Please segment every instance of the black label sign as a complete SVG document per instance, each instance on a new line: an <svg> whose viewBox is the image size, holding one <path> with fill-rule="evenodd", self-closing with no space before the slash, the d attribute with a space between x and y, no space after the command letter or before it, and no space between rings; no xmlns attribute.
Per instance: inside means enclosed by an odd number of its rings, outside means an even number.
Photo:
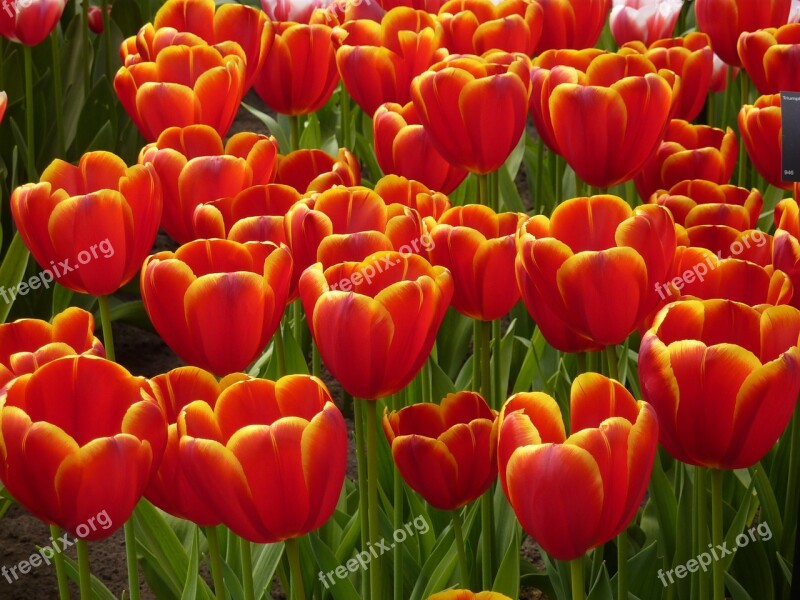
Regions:
<svg viewBox="0 0 800 600"><path fill-rule="evenodd" d="M794 92L781 92L782 136L782 182L800 182L800 93Z"/></svg>

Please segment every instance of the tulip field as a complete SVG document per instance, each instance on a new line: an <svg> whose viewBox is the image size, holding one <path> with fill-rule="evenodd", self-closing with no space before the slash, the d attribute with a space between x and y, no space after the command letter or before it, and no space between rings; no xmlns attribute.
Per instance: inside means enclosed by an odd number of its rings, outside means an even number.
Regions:
<svg viewBox="0 0 800 600"><path fill-rule="evenodd" d="M792 600L800 598L800 407L800 0L0 0L0 600Z"/></svg>

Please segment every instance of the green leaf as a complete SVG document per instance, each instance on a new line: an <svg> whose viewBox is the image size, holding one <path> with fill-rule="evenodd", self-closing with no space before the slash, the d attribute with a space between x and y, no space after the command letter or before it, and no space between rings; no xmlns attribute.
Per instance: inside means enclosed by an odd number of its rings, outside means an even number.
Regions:
<svg viewBox="0 0 800 600"><path fill-rule="evenodd" d="M311 548L317 563L324 574L336 571L337 567L342 566L331 550L320 538L317 532L313 532L308 535L311 544ZM348 577L340 579L334 575L334 584L331 585L329 579L325 587L332 595L335 600L361 600L360 596Z"/></svg>
<svg viewBox="0 0 800 600"><path fill-rule="evenodd" d="M605 564L603 564L602 568L587 597L587 600L614 600L616 597L615 593L613 592L607 569Z"/></svg>
<svg viewBox="0 0 800 600"><path fill-rule="evenodd" d="M23 277L28 261L30 255L28 250L23 243L19 233L15 233L7 253L0 267L0 289L9 297L7 302L4 297L0 305L0 323L4 323L8 316L14 301L11 295L11 290L16 290Z"/></svg>
<svg viewBox="0 0 800 600"><path fill-rule="evenodd" d="M783 524L780 509L776 499L771 485L762 464L758 463L749 469L754 482L756 492L760 501L763 514L763 520L768 522L775 539L781 540L783 533Z"/></svg>
<svg viewBox="0 0 800 600"><path fill-rule="evenodd" d="M95 575L91 575L92 600L117 600L114 595ZM76 561L66 554L62 554L65 562L65 571L70 580L79 586L79 569Z"/></svg>
<svg viewBox="0 0 800 600"><path fill-rule="evenodd" d="M676 549L676 540L678 505L674 491L662 468L660 456L657 454L651 474L650 485L650 493L655 503L657 516L659 524L659 530L664 547L664 553L669 563L675 555Z"/></svg>
<svg viewBox="0 0 800 600"><path fill-rule="evenodd" d="M195 600L197 594L198 572L199 564L198 553L198 530L195 526L194 532L186 578L181 599L182 600Z"/></svg>
<svg viewBox="0 0 800 600"><path fill-rule="evenodd" d="M281 542L272 544L254 544L252 552L254 580L254 587L255 591L267 589L274 577L274 575L283 554L284 546Z"/></svg>
<svg viewBox="0 0 800 600"><path fill-rule="evenodd" d="M511 598L516 598L519 596L520 578L520 543L519 532L516 530L509 544L499 568L493 584L492 591L499 592Z"/></svg>
<svg viewBox="0 0 800 600"><path fill-rule="evenodd" d="M262 122L267 129L269 133L277 139L279 147L284 154L288 154L288 150L290 147L289 135L278 123L274 118L267 114L242 101L241 106Z"/></svg>
<svg viewBox="0 0 800 600"><path fill-rule="evenodd" d="M641 550L628 560L630 578L629 581L629 591L633 593L638 597L647 599L660 597L664 587L658 578L657 568L661 563L658 556L658 543L654 540L651 544Z"/></svg>

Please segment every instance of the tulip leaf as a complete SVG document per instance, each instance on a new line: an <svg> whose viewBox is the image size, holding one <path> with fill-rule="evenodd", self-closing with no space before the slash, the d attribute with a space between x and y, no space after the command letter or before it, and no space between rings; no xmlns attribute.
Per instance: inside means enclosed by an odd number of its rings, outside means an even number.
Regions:
<svg viewBox="0 0 800 600"><path fill-rule="evenodd" d="M424 600L434 593L447 588L449 581L457 567L457 553L452 526L448 526L437 542L430 556L424 564L419 576L410 596L409 600Z"/></svg>
<svg viewBox="0 0 800 600"><path fill-rule="evenodd" d="M764 468L761 463L757 463L755 466L750 468L750 472L761 507L762 511L762 520L768 522L775 539L781 540L783 535L783 523L779 506ZM741 529L737 533L741 533Z"/></svg>
<svg viewBox="0 0 800 600"><path fill-rule="evenodd" d="M676 550L676 540L678 505L673 489L662 467L660 453L656 455L651 473L650 486L650 494L655 504L660 534L659 540L664 546L664 552L668 562L672 560Z"/></svg>
<svg viewBox="0 0 800 600"><path fill-rule="evenodd" d="M519 531L515 527L515 532L507 548L499 568L493 584L492 591L501 593L512 598L517 598L519 595L520 579L520 542Z"/></svg>
<svg viewBox="0 0 800 600"><path fill-rule="evenodd" d="M428 363L430 367L432 382L433 400L437 402L445 397L449 394L455 393L458 390L452 381L435 360L429 359Z"/></svg>
<svg viewBox="0 0 800 600"><path fill-rule="evenodd" d="M266 128L269 134L275 137L278 142L279 148L282 154L288 154L290 150L290 143L288 134L273 117L242 101L241 106L261 121Z"/></svg>
<svg viewBox="0 0 800 600"><path fill-rule="evenodd" d="M111 6L111 17L121 32L124 37L134 36L145 22L137 0L115 0ZM151 15L147 15L148 20Z"/></svg>
<svg viewBox="0 0 800 600"><path fill-rule="evenodd" d="M300 136L299 144L300 148L307 149L314 149L319 148L322 144L322 135L319 120L314 112L308 115L307 120Z"/></svg>
<svg viewBox="0 0 800 600"><path fill-rule="evenodd" d="M304 374L309 374L309 369L305 357L289 327L285 327L283 335L287 373Z"/></svg>
<svg viewBox="0 0 800 600"><path fill-rule="evenodd" d="M12 307L14 300L11 290L16 290L24 275L29 259L29 252L22 241L20 234L16 232L0 267L0 288L9 297L9 301L0 301L0 323L4 323Z"/></svg>
<svg viewBox="0 0 800 600"><path fill-rule="evenodd" d="M593 584L589 593L587 596L587 600L614 600L616 596L613 591L611 583L605 563L604 563L601 568L597 578Z"/></svg>
<svg viewBox="0 0 800 600"><path fill-rule="evenodd" d="M197 594L198 572L199 563L198 554L198 528L194 526L194 531L186 579L181 597L181 600L194 600Z"/></svg>
<svg viewBox="0 0 800 600"><path fill-rule="evenodd" d="M312 552L320 569L323 574L334 572L343 564L336 557L329 547L321 540L317 532L313 532L308 535L311 546ZM332 595L335 600L361 600L360 596L348 577L342 578L334 577L334 584L331 584L328 578L326 588ZM361 576L368 576L364 572Z"/></svg>
<svg viewBox="0 0 800 600"><path fill-rule="evenodd" d="M508 211L519 212L526 213L526 208L523 202L514 179L509 173L507 169L501 168L493 175L499 178L501 209Z"/></svg>
<svg viewBox="0 0 800 600"><path fill-rule="evenodd" d="M727 588L731 593L732 600L753 600L752 596L742 586L729 572L725 572L725 584Z"/></svg>
<svg viewBox="0 0 800 600"><path fill-rule="evenodd" d="M758 220L757 227L763 231L770 231L774 224L774 215L775 207L784 197L787 193L782 189L769 184L763 196L763 203L762 210Z"/></svg>
<svg viewBox="0 0 800 600"><path fill-rule="evenodd" d="M733 571L738 581L751 595L755 595L759 600L775 600L775 586L770 565L765 546L757 537L754 543L748 536L748 543L743 546L739 546L734 555L736 559L733 564Z"/></svg>
<svg viewBox="0 0 800 600"><path fill-rule="evenodd" d="M253 566L254 588L256 591L266 589L270 586L284 551L284 545L280 543L272 544L254 544L252 552Z"/></svg>
<svg viewBox="0 0 800 600"><path fill-rule="evenodd" d="M94 575L91 575L91 580L92 600L117 600L114 595L105 585L105 584ZM66 554L62 554L64 561L66 573L70 580L77 585L79 584L79 572L77 562L72 558Z"/></svg>
<svg viewBox="0 0 800 600"><path fill-rule="evenodd" d="M657 568L661 562L658 557L658 544L655 540L628 560L628 568L630 576L629 583L629 591L641 598L659 598L663 589L663 587L658 578Z"/></svg>

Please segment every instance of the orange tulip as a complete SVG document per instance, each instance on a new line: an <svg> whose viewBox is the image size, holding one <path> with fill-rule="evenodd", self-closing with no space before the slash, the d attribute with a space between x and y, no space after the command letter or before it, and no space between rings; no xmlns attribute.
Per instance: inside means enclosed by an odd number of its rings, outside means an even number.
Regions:
<svg viewBox="0 0 800 600"><path fill-rule="evenodd" d="M789 91L800 92L800 23L791 23L778 28L771 28L742 34L738 42L738 52L743 66L753 81L759 93L763 95Z"/></svg>
<svg viewBox="0 0 800 600"><path fill-rule="evenodd" d="M800 242L796 236L788 231L780 228L775 232L772 248L771 261L775 268L785 272L792 282L795 292L792 297L790 304L796 308L800 308Z"/></svg>
<svg viewBox="0 0 800 600"><path fill-rule="evenodd" d="M695 7L698 29L709 34L715 53L727 64L736 67L742 67L737 49L737 43L741 33L772 27L779 27L787 23L792 0L696 0Z"/></svg>
<svg viewBox="0 0 800 600"><path fill-rule="evenodd" d="M275 171L277 152L277 141L272 137L244 132L232 136L224 146L221 137L213 128L203 125L197 125L184 128L169 128L163 132L155 143L149 144L141 150L138 161L142 164L151 163L158 174L164 188L164 210L162 225L168 234L180 244L195 239L193 222L195 208L204 203L236 195L251 186L269 183Z"/></svg>
<svg viewBox="0 0 800 600"><path fill-rule="evenodd" d="M394 462L404 481L430 504L439 510L456 510L481 496L493 483L497 474L496 449L496 432L493 426L498 413L490 409L483 398L475 392L464 391L447 395L440 404L420 403L389 413L385 409L383 419L384 431L392 451Z"/></svg>
<svg viewBox="0 0 800 600"><path fill-rule="evenodd" d="M244 53L246 65L244 84L245 91L251 87L273 44L273 27L263 12L251 7L238 4L224 4L216 8L213 0L167 0L157 12L154 18L154 29L171 28L179 32L189 32L195 34L210 45L234 42L240 46Z"/></svg>
<svg viewBox="0 0 800 600"><path fill-rule="evenodd" d="M421 123L430 136L434 145L446 160L455 166L479 174L486 174L499 168L517 145L524 131L530 93L529 60L523 55L514 55L497 52L481 57L456 55L434 65L427 71L412 81L411 94Z"/></svg>
<svg viewBox="0 0 800 600"><path fill-rule="evenodd" d="M4 37L13 42L17 42L29 46L36 46L43 42L51 33L57 25L63 14L67 0L13 0L6 0L0 7L0 36Z"/></svg>
<svg viewBox="0 0 800 600"><path fill-rule="evenodd" d="M13 497L39 519L55 525L80 538L92 541L108 538L127 521L157 469L166 443L167 432L164 416L152 397L146 379L132 376L120 365L95 356L73 356L60 358L16 379L7 389L0 393L0 479Z"/></svg>
<svg viewBox="0 0 800 600"><path fill-rule="evenodd" d="M611 8L611 0L533 0L542 6L544 19L541 38L537 50L537 54L553 49L581 49L593 47L598 41Z"/></svg>
<svg viewBox="0 0 800 600"><path fill-rule="evenodd" d="M772 265L773 237L761 231L752 229L741 231L727 225L697 225L686 229L676 226L681 245L708 249L720 258L736 258L749 261L764 266Z"/></svg>
<svg viewBox="0 0 800 600"><path fill-rule="evenodd" d="M395 204L400 204L416 210L422 218L430 217L437 220L446 211L451 208L450 200L442 193L432 191L419 182L394 175L387 175L376 182L374 190L388 205Z"/></svg>
<svg viewBox="0 0 800 600"><path fill-rule="evenodd" d="M39 184L26 184L13 191L11 198L11 211L22 239L36 260L46 270L41 274L50 273L50 279L74 291L98 296L112 294L138 274L143 260L149 254L157 232L162 210L162 195L158 177L151 166L136 165L129 167L115 154L99 151L83 154L77 167L58 159L46 167Z"/></svg>
<svg viewBox="0 0 800 600"><path fill-rule="evenodd" d="M519 242L516 264L517 281L526 307L549 343L560 351L573 352L595 350L623 342L657 306L659 298L654 285L666 281L672 265L676 244L675 230L671 216L665 208L648 205L633 210L620 198L608 195L567 200L556 208L551 218L537 216L528 221Z"/></svg>
<svg viewBox="0 0 800 600"><path fill-rule="evenodd" d="M358 161L349 150L342 148L335 159L320 149L310 149L299 150L278 157L274 183L284 184L293 187L300 193L313 192L322 192L337 185L348 186L358 186L361 182L361 173Z"/></svg>
<svg viewBox="0 0 800 600"><path fill-rule="evenodd" d="M445 267L452 273L454 283L453 308L470 318L488 321L503 318L521 298L515 279L516 235L518 230L527 220L527 215L509 212L498 214L488 207L476 204L451 208L436 221L430 218L425 221L432 241L428 255L432 264Z"/></svg>
<svg viewBox="0 0 800 600"><path fill-rule="evenodd" d="M570 403L571 435L567 438L558 403L546 394L538 392L515 394L505 403L498 420L498 458L500 479L506 496L523 528L553 558L566 561L575 559L619 535L635 516L648 485L658 440L658 422L655 411L647 402L636 401L620 383L595 373L583 373L572 382Z"/></svg>
<svg viewBox="0 0 800 600"><path fill-rule="evenodd" d="M740 110L738 117L739 129L747 152L753 164L761 175L773 186L788 190L792 189L793 183L782 181L782 161L781 157L782 139L781 104L780 94L760 96L753 105L744 105Z"/></svg>
<svg viewBox="0 0 800 600"><path fill-rule="evenodd" d="M518 52L533 57L542 34L543 10L539 4L522 0L503 0L495 5L491 0L448 0L441 8L438 13L445 35L445 45L453 54L474 54L481 55L488 51L499 50L512 53Z"/></svg>
<svg viewBox="0 0 800 600"><path fill-rule="evenodd" d="M755 187L749 190L731 185L720 185L710 181L700 180L689 180L677 183L668 190L660 190L652 194L648 200L649 203L662 205L669 209L676 223L687 228L703 225L726 225L741 231L754 228L758 221L763 204L763 197Z"/></svg>
<svg viewBox="0 0 800 600"><path fill-rule="evenodd" d="M447 269L432 266L420 256L391 252L377 252L359 263L351 262L338 264L323 271L320 262L306 269L299 282L300 293L310 329L326 367L351 396L370 400L388 396L404 388L417 374L428 357L453 293L453 279Z"/></svg>
<svg viewBox="0 0 800 600"><path fill-rule="evenodd" d="M255 90L265 103L279 113L293 116L311 113L320 109L328 102L340 79L336 64L336 54L333 41L333 30L325 24L304 24L287 22L276 24L276 33L273 47L259 72L255 84Z"/></svg>
<svg viewBox="0 0 800 600"><path fill-rule="evenodd" d="M137 53L128 55L114 79L114 87L122 105L147 141L155 141L163 131L173 126L182 127L197 124L210 125L221 135L225 135L233 122L246 89L246 58L240 45L230 42L211 47L198 37L188 33L177 34L170 28L153 31L152 26L145 26L138 34L136 40Z"/></svg>
<svg viewBox="0 0 800 600"><path fill-rule="evenodd" d="M211 373L195 367L181 367L154 378L149 382L155 398L165 415L168 426L168 437L166 447L158 469L145 493L145 497L157 507L175 516L203 526L218 526L222 521L203 496L198 494L190 483L187 474L188 468L180 462L180 440L177 423L181 411L193 402L205 402L213 410L220 393L234 383L249 378L243 374L237 373L230 375L219 382Z"/></svg>
<svg viewBox="0 0 800 600"><path fill-rule="evenodd" d="M331 3L330 0L261 0L261 7L271 21L276 22L282 22L309 23L314 15L316 10L321 8L325 8Z"/></svg>
<svg viewBox="0 0 800 600"><path fill-rule="evenodd" d="M0 91L0 124L2 123L4 115L6 111L7 107L7 102L8 100L7 93L3 91Z"/></svg>
<svg viewBox="0 0 800 600"><path fill-rule="evenodd" d="M54 316L52 324L38 319L20 319L10 323L0 325L0 389L16 377L33 372L42 365L64 356L79 354L93 355L105 358L105 351L103 345L93 334L95 326L93 314L75 307L71 307Z"/></svg>
<svg viewBox="0 0 800 600"><path fill-rule="evenodd" d="M244 370L264 350L279 324L286 305L292 270L292 258L285 246L278 247L269 243L241 243L225 240L196 240L180 247L175 253L166 251L149 256L142 267L141 292L145 308L155 328L167 344L186 362L221 375Z"/></svg>
<svg viewBox="0 0 800 600"><path fill-rule="evenodd" d="M384 103L376 110L373 120L373 133L376 158L380 167L384 173L394 174L416 180L433 189L448 195L457 188L467 175L467 171L450 164L437 150L429 134L422 125L413 103L409 102L404 106L394 103Z"/></svg>
<svg viewBox="0 0 800 600"><path fill-rule="evenodd" d="M322 380L306 375L290 375L275 381L253 379L234 383L222 391L213 408L204 401L191 402L178 416L179 462L196 495L206 502L209 510L235 533L247 540L258 543L273 543L301 536L322 526L333 514L343 486L347 460L347 428L343 417L332 401L329 393Z"/></svg>
<svg viewBox="0 0 800 600"><path fill-rule="evenodd" d="M635 178L636 186L640 196L644 200L660 189L667 189L683 181L696 179L709 181L719 184L727 184L731 178L738 159L739 147L736 135L730 127L726 131L704 125L694 125L684 120L674 119L668 125L664 139L653 156L647 161Z"/></svg>
<svg viewBox="0 0 800 600"><path fill-rule="evenodd" d="M800 237L800 206L795 198L788 198L778 202L775 208L773 216L776 229L781 229L785 230L795 237Z"/></svg>
<svg viewBox="0 0 800 600"><path fill-rule="evenodd" d="M430 13L435 14L437 13L446 0L377 0L377 2L384 10L388 11L394 8L402 6L410 7L419 10L423 10ZM362 0L362 4L367 3L366 0Z"/></svg>
<svg viewBox="0 0 800 600"><path fill-rule="evenodd" d="M509 597L497 592L485 591L477 593L474 593L468 590L447 590L449 591L440 592L433 595L429 596L428 600L511 600Z"/></svg>
<svg viewBox="0 0 800 600"><path fill-rule="evenodd" d="M368 116L372 116L380 105L387 102L406 103L410 100L409 89L413 78L449 54L443 46L443 33L441 25L434 15L406 7L399 7L389 11L380 23L365 19L348 22L334 29L334 36L339 46L336 52L336 61L344 84L353 99Z"/></svg>
<svg viewBox="0 0 800 600"><path fill-rule="evenodd" d="M683 4L683 0L622 0L614 3L610 13L609 22L611 32L616 43L620 46L632 41L639 41L647 45L659 40L670 37L677 23Z"/></svg>
<svg viewBox="0 0 800 600"><path fill-rule="evenodd" d="M661 445L675 458L691 465L728 469L747 468L759 461L774 445L786 427L793 412L800 387L800 349L797 345L800 332L800 311L790 306L753 308L730 300L688 300L669 305L661 311L642 341L639 357L639 373L643 395L652 404L659 416Z"/></svg>

